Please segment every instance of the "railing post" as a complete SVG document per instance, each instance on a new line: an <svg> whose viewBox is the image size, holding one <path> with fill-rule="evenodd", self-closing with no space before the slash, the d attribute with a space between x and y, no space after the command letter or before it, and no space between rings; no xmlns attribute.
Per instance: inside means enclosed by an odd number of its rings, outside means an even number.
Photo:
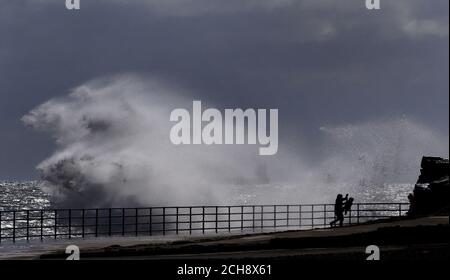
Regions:
<svg viewBox="0 0 450 280"><path fill-rule="evenodd" d="M260 221L261 219L260 225L262 231L264 227L264 206L261 206Z"/></svg>
<svg viewBox="0 0 450 280"><path fill-rule="evenodd" d="M13 211L13 243L15 242L16 232L16 211Z"/></svg>
<svg viewBox="0 0 450 280"><path fill-rule="evenodd" d="M402 205L403 204L399 203L399 217L403 216L402 215Z"/></svg>
<svg viewBox="0 0 450 280"><path fill-rule="evenodd" d="M82 238L85 238L85 209L82 209Z"/></svg>
<svg viewBox="0 0 450 280"><path fill-rule="evenodd" d="M353 210L349 209L349 225L353 224L352 223L352 211Z"/></svg>
<svg viewBox="0 0 450 280"><path fill-rule="evenodd" d="M301 229L302 225L302 207L303 206L299 205L299 229Z"/></svg>
<svg viewBox="0 0 450 280"><path fill-rule="evenodd" d="M95 212L95 237L98 237L98 213L99 209L97 208Z"/></svg>
<svg viewBox="0 0 450 280"><path fill-rule="evenodd" d="M192 207L189 207L189 233L191 236L192 232Z"/></svg>
<svg viewBox="0 0 450 280"><path fill-rule="evenodd" d="M311 205L311 227L313 230L314 226L314 205Z"/></svg>
<svg viewBox="0 0 450 280"><path fill-rule="evenodd" d="M255 231L255 207L253 204L252 209L252 230Z"/></svg>
<svg viewBox="0 0 450 280"><path fill-rule="evenodd" d="M135 236L138 236L138 221L139 223L138 214L138 208L135 208Z"/></svg>
<svg viewBox="0 0 450 280"><path fill-rule="evenodd" d="M149 235L152 236L152 216L153 212L152 209L154 208L149 208Z"/></svg>
<svg viewBox="0 0 450 280"><path fill-rule="evenodd" d="M108 213L108 221L109 219L108 226L108 235L111 236L112 234L112 228L111 224L112 220L112 210L110 207Z"/></svg>
<svg viewBox="0 0 450 280"><path fill-rule="evenodd" d="M215 232L218 233L218 206L216 206L215 209Z"/></svg>
<svg viewBox="0 0 450 280"><path fill-rule="evenodd" d="M112 210L110 207L108 210L108 236L111 236L112 232L111 222L112 218Z"/></svg>
<svg viewBox="0 0 450 280"><path fill-rule="evenodd" d="M274 204L273 209L273 217L274 221L273 224L275 230L277 226L276 220L277 214L276 207Z"/></svg>
<svg viewBox="0 0 450 280"><path fill-rule="evenodd" d="M166 222L165 219L166 213L166 209L164 206L162 210L163 210L163 234L164 236L166 232L165 228L165 224Z"/></svg>
<svg viewBox="0 0 450 280"><path fill-rule="evenodd" d="M358 203L357 206L357 224L361 223L360 222L360 203Z"/></svg>
<svg viewBox="0 0 450 280"><path fill-rule="evenodd" d="M54 238L56 241L57 237L57 210L54 210Z"/></svg>
<svg viewBox="0 0 450 280"><path fill-rule="evenodd" d="M43 210L40 210L40 240L43 241L43 219L44 221L43 214Z"/></svg>
<svg viewBox="0 0 450 280"><path fill-rule="evenodd" d="M231 208L232 207L228 206L228 231L231 232Z"/></svg>
<svg viewBox="0 0 450 280"><path fill-rule="evenodd" d="M125 208L122 208L122 236L125 236Z"/></svg>
<svg viewBox="0 0 450 280"><path fill-rule="evenodd" d="M205 231L205 206L203 206L202 209L202 232L204 235Z"/></svg>
<svg viewBox="0 0 450 280"><path fill-rule="evenodd" d="M72 219L71 214L71 209L69 209L69 230L68 228L69 239L71 239L71 217Z"/></svg>
<svg viewBox="0 0 450 280"><path fill-rule="evenodd" d="M290 214L289 216L290 212L289 214L290 210L290 205L287 205L286 208L286 213L287 211L286 216L286 225L288 229L290 225L289 219L290 221Z"/></svg>
<svg viewBox="0 0 450 280"><path fill-rule="evenodd" d="M2 213L0 210L0 245L2 241Z"/></svg>
<svg viewBox="0 0 450 280"><path fill-rule="evenodd" d="M324 207L323 214L324 222L323 220L324 224L323 225L325 229L327 223L326 222L326 217L327 219L326 214L326 204L324 204L323 207Z"/></svg>
<svg viewBox="0 0 450 280"><path fill-rule="evenodd" d="M245 230L244 229L244 206L241 206L241 231Z"/></svg>
<svg viewBox="0 0 450 280"><path fill-rule="evenodd" d="M178 236L179 230L179 224L178 226L179 222L179 216L178 218L179 214L179 207L176 207L176 233Z"/></svg>
<svg viewBox="0 0 450 280"><path fill-rule="evenodd" d="M29 217L30 219L29 214L29 210L27 210L26 213L26 239L28 242L29 238Z"/></svg>

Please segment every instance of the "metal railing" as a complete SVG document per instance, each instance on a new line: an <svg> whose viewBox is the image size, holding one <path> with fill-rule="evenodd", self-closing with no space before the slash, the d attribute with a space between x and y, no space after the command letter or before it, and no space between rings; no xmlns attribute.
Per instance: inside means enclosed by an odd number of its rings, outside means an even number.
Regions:
<svg viewBox="0 0 450 280"><path fill-rule="evenodd" d="M304 204L302 205L251 205L229 206L197 206L175 207L123 208L91 209L53 209L0 211L0 242L26 240L64 239L109 236L141 236L164 235L173 234L186 235L212 233L220 233L270 231L293 229L301 229L326 228L334 218L334 204ZM400 217L406 214L409 203L356 203L345 216L344 225L357 224L377 219Z"/></svg>

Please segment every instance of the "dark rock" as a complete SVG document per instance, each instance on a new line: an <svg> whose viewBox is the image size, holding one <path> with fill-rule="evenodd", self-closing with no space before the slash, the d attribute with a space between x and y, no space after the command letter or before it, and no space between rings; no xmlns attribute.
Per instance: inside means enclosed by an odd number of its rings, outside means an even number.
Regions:
<svg viewBox="0 0 450 280"><path fill-rule="evenodd" d="M421 163L421 173L419 177L417 182L418 184L423 183L430 183L433 181L438 180L444 177L448 178L449 174L449 160L437 157L423 157Z"/></svg>
<svg viewBox="0 0 450 280"><path fill-rule="evenodd" d="M410 203L410 209L408 213L411 216L436 214L436 213L448 215L448 211L450 203L449 169L449 160L437 157L423 157L421 164L421 173L416 184L412 195L408 196Z"/></svg>

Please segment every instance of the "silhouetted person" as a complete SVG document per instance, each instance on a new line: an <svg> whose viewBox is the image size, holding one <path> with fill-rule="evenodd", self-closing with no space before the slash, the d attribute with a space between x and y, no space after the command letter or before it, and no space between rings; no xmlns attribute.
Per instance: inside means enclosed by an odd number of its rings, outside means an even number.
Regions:
<svg viewBox="0 0 450 280"><path fill-rule="evenodd" d="M339 221L339 225L342 227L343 226L344 214L344 202L347 200L348 194L344 199L342 194L338 194L336 198L334 207L335 221L334 219L331 223L330 221L330 226L335 226L338 221Z"/></svg>
<svg viewBox="0 0 450 280"><path fill-rule="evenodd" d="M344 213L346 216L347 212L349 212L350 211L353 204L354 199L355 198L351 197L349 198L348 198L344 204Z"/></svg>
<svg viewBox="0 0 450 280"><path fill-rule="evenodd" d="M408 199L410 204L409 209L407 213L408 216L414 216L415 208L415 197L411 192L408 196Z"/></svg>

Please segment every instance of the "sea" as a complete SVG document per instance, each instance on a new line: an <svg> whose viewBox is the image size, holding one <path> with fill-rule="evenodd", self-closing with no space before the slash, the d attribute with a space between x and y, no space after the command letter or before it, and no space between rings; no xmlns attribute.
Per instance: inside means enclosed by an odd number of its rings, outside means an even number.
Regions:
<svg viewBox="0 0 450 280"><path fill-rule="evenodd" d="M38 179L28 181L0 181L0 211L13 210L45 209L52 208L51 199L50 195L40 188L41 183ZM257 185L253 186L233 186L231 195L234 199L226 202L231 205L252 205L265 204L269 203L278 204L290 204L296 202L292 200L293 186L287 185ZM395 184L391 183L380 186L359 187L353 190L353 196L355 196L355 202L392 202L401 203L408 202L407 198L407 194L412 192L414 185L409 183ZM303 204L314 203L333 203L334 193L327 196L316 195L298 202ZM270 200L274 193L278 194L278 198L275 202ZM336 189L345 189L345 187L337 186ZM173 207L179 205L169 205ZM151 207L156 205L147 205ZM285 195L279 195L285 193Z"/></svg>

